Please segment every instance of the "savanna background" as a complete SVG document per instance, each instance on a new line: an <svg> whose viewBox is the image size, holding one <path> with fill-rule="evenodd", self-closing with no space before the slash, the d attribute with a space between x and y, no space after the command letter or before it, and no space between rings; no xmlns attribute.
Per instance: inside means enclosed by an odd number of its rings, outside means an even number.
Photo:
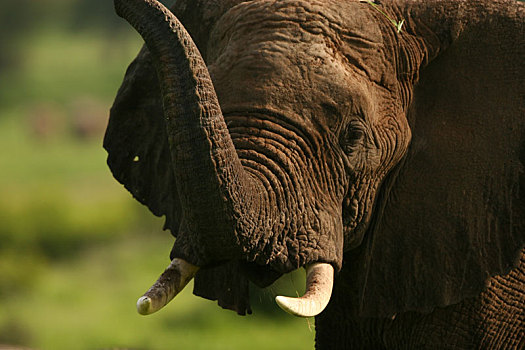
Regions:
<svg viewBox="0 0 525 350"><path fill-rule="evenodd" d="M243 317L219 308L216 303L192 296L190 284L167 308L152 316L139 316L135 309L136 299L147 289L169 262L168 255L173 242L170 234L161 230L163 219L156 218L131 198L127 191L113 179L106 165L102 141L110 107L128 65L143 44L140 37L121 19L114 14L112 0L8 0L0 2L0 335L0 348L5 344L40 349L107 349L111 348L158 349L308 349L313 347L313 320L296 319L283 313L274 305L273 298L278 291L293 294L302 292L304 278L300 274L285 276L272 287L253 293L254 315Z"/></svg>

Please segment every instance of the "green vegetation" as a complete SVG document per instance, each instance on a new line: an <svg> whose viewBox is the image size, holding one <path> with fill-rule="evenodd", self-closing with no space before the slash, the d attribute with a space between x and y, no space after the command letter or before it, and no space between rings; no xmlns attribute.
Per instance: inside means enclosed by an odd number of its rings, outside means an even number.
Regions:
<svg viewBox="0 0 525 350"><path fill-rule="evenodd" d="M303 285L302 276L285 276L281 282L269 289L254 295L254 316L241 317L221 309L215 303L193 296L190 286L165 309L155 315L143 317L135 312L135 300L155 279L167 264L172 237L161 229L164 220L155 217L133 199L112 177L105 163L106 154L102 147L103 130L111 102L121 82L125 69L142 44L138 36L113 14L111 2L50 0L43 3L37 0L21 0L18 4L39 17L32 23L8 1L0 6L0 73L3 79L0 88L0 209L0 294L3 301L0 310L0 344L22 345L40 349L97 349L120 348L143 349L307 349L313 347L313 320L295 319L278 311L272 297L280 290L292 293Z"/></svg>
<svg viewBox="0 0 525 350"><path fill-rule="evenodd" d="M214 303L191 295L191 285L167 307L155 315L144 317L136 313L134 303L141 292L151 283L167 262L163 253L170 242L169 236L147 240L135 235L95 249L86 250L75 259L67 262L56 263L41 273L38 279L29 291L9 296L8 301L0 313L0 335L2 342L19 343L34 346L43 349L97 349L118 347L137 349L168 349L172 348L187 349L307 349L313 347L313 334L307 321L285 317L280 317L257 310L253 316L240 317L229 311L222 310ZM23 273L32 273L35 271L24 269Z"/></svg>
<svg viewBox="0 0 525 350"><path fill-rule="evenodd" d="M365 2L367 3L379 12L384 16L393 24L397 31L397 33L401 33L402 27L404 23L404 19L403 19L399 22L392 18L388 15L382 10L380 8L374 1L366 0L361 0L361 2Z"/></svg>

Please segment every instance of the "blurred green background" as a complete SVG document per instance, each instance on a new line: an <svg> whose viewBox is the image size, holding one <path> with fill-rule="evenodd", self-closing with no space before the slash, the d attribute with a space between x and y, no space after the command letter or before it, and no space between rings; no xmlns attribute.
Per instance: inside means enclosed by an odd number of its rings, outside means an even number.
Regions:
<svg viewBox="0 0 525 350"><path fill-rule="evenodd" d="M114 14L111 0L8 0L0 3L0 197L0 346L6 344L41 349L108 349L112 348L155 349L313 349L313 320L296 319L279 311L272 301L277 292L292 293L301 292L304 277L297 275L285 276L273 286L263 291L254 291L253 299L254 315L241 317L220 308L213 302L192 296L190 286L165 309L149 317L139 316L135 310L136 298L145 291L169 262L168 255L173 241L169 233L161 231L163 220L155 217L133 200L126 190L113 179L105 163L106 155L101 145L110 107L126 68L141 46L141 40L126 23Z"/></svg>

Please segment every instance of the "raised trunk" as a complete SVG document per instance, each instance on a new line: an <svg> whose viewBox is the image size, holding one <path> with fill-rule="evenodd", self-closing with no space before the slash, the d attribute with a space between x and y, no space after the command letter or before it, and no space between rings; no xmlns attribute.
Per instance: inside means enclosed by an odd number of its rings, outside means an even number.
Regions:
<svg viewBox="0 0 525 350"><path fill-rule="evenodd" d="M166 124L178 193L183 209L183 220L178 237L177 251L173 253L200 265L207 261L197 261L204 256L211 260L213 251L221 252L221 259L236 256L235 230L241 214L246 215L259 201L253 197L260 193L255 182L244 170L238 157L223 117L208 70L196 46L182 25L172 13L156 0L115 0L115 8L118 14L129 22L143 37L152 55L161 86ZM200 251L204 245L198 244L189 244L190 239L196 232L205 244L217 248Z"/></svg>

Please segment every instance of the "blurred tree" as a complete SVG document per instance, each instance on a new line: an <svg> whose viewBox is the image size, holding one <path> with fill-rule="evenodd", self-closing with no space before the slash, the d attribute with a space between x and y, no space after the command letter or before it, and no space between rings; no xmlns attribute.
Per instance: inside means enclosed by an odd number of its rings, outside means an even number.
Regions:
<svg viewBox="0 0 525 350"><path fill-rule="evenodd" d="M100 29L112 32L121 30L123 28L127 29L127 27L122 25L122 19L115 15L113 8L113 2L106 0L77 0L76 4L73 8L72 21L73 28L78 29L83 29L96 27ZM163 3L168 6L175 1L170 0L159 0Z"/></svg>
<svg viewBox="0 0 525 350"><path fill-rule="evenodd" d="M63 30L104 31L113 34L118 34L122 31L128 30L129 26L114 13L112 1L104 0L48 0L44 1L38 0L5 0L0 2L0 74L16 68L16 64L20 61L18 54L18 45L24 42L24 37L31 34L36 30L52 27ZM169 7L175 0L160 0Z"/></svg>
<svg viewBox="0 0 525 350"><path fill-rule="evenodd" d="M0 75L6 70L13 67L17 63L16 55L14 54L16 42L37 25L38 21L37 13L42 4L32 0L18 0L16 1L4 1L0 3Z"/></svg>

